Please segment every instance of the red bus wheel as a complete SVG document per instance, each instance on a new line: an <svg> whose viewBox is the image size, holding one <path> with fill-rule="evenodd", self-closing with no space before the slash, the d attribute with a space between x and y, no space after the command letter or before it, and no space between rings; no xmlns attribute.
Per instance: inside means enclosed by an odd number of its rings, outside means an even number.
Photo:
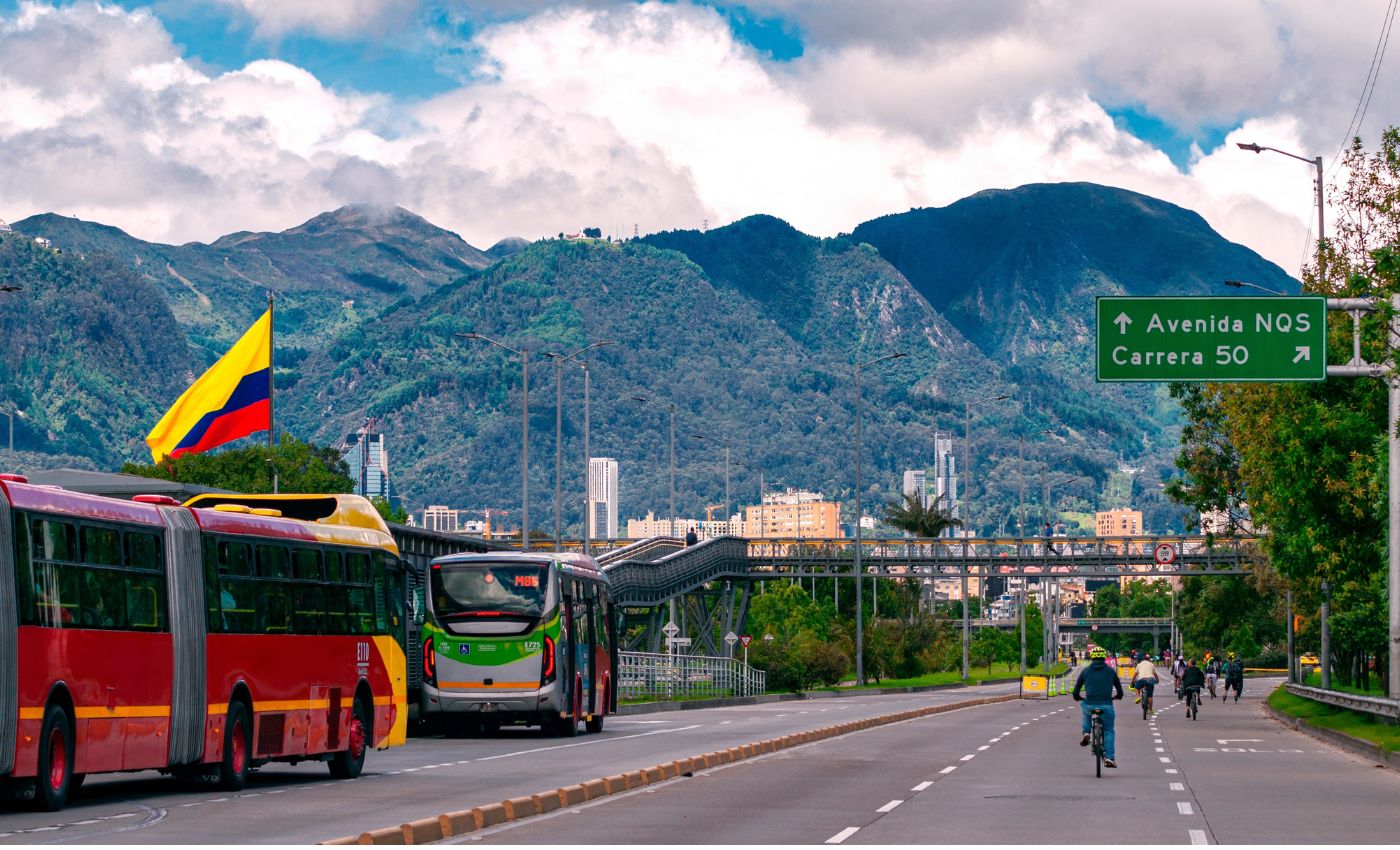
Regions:
<svg viewBox="0 0 1400 850"><path fill-rule="evenodd" d="M592 718L586 721L585 726L588 733L593 734L602 733L604 722L604 713L608 704L608 686L606 683L603 688L603 697L601 704L602 708L597 712L593 714Z"/></svg>
<svg viewBox="0 0 1400 850"><path fill-rule="evenodd" d="M356 779L362 772L372 733L372 728L365 708L362 702L357 699L354 704L351 721L347 737L347 749L336 752L329 763L329 767L332 777L339 779Z"/></svg>
<svg viewBox="0 0 1400 850"><path fill-rule="evenodd" d="M218 784L221 789L232 791L242 790L246 785L251 755L251 719L244 704L238 701L230 702L225 721L223 756L218 775Z"/></svg>
<svg viewBox="0 0 1400 850"><path fill-rule="evenodd" d="M72 731L66 711L61 706L51 705L46 709L41 733L36 790L34 800L39 809L46 811L57 811L62 809L66 803L73 777L73 761L74 753Z"/></svg>

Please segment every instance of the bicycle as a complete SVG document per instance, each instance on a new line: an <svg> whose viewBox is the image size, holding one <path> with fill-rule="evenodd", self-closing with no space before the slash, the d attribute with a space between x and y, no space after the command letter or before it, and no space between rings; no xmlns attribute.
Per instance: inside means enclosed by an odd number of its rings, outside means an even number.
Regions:
<svg viewBox="0 0 1400 850"><path fill-rule="evenodd" d="M1198 687L1186 688L1185 694L1186 702L1186 713L1193 721L1197 719L1200 701L1200 691Z"/></svg>
<svg viewBox="0 0 1400 850"><path fill-rule="evenodd" d="M1104 723L1102 717L1103 709L1095 709L1091 710L1091 730L1090 734L1091 750L1095 759L1096 777L1102 777L1102 767L1105 754L1105 738Z"/></svg>

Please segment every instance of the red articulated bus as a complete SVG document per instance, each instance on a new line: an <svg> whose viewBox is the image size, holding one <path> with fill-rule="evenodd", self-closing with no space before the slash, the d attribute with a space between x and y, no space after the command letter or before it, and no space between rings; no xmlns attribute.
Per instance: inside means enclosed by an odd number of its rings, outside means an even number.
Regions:
<svg viewBox="0 0 1400 850"><path fill-rule="evenodd" d="M138 497L131 502L27 484L21 476L0 475L0 786L46 810L59 810L88 774L151 769L216 782L226 790L242 789L250 769L268 762L326 761L336 778L359 775L368 749L402 744L406 734L403 575L394 541L371 504L357 496L202 496L183 506L166 497Z"/></svg>

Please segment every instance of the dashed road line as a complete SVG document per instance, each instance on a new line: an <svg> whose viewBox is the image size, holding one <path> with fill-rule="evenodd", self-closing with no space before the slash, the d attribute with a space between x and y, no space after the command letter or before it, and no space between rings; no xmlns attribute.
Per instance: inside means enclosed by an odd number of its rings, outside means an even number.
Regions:
<svg viewBox="0 0 1400 850"><path fill-rule="evenodd" d="M1207 845L1209 842L1205 830L1197 829L1189 829L1190 843L1193 845Z"/></svg>
<svg viewBox="0 0 1400 850"><path fill-rule="evenodd" d="M856 833L860 827L848 827L840 832L826 840L824 844L841 844L848 838Z"/></svg>
<svg viewBox="0 0 1400 850"><path fill-rule="evenodd" d="M960 760L965 762L971 760L975 758L975 754L969 754L961 757Z"/></svg>
<svg viewBox="0 0 1400 850"><path fill-rule="evenodd" d="M876 810L880 813L888 813L903 803L903 800L893 800Z"/></svg>
<svg viewBox="0 0 1400 850"><path fill-rule="evenodd" d="M1192 815L1193 813L1191 802L1180 801L1176 804L1180 814L1185 815Z"/></svg>
<svg viewBox="0 0 1400 850"><path fill-rule="evenodd" d="M917 792L921 792L932 786L935 782L931 781L924 781L913 787L910 791Z"/></svg>
<svg viewBox="0 0 1400 850"><path fill-rule="evenodd" d="M947 774L952 772L957 769L957 765L952 765L944 768L940 771L940 774Z"/></svg>

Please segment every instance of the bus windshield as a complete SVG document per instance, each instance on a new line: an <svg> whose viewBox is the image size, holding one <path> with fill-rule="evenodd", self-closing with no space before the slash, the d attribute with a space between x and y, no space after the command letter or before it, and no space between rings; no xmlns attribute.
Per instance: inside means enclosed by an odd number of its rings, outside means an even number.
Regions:
<svg viewBox="0 0 1400 850"><path fill-rule="evenodd" d="M431 585L433 608L436 616L444 619L506 616L511 617L540 618L544 613L549 566L542 564L486 562L436 563L431 571Z"/></svg>

